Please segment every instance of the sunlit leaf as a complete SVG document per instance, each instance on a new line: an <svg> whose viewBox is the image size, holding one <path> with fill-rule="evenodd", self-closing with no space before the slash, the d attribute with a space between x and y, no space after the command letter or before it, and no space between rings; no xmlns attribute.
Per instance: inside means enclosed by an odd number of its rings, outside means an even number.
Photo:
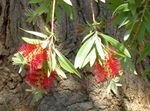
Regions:
<svg viewBox="0 0 150 111"><path fill-rule="evenodd" d="M94 33L95 32L90 32L90 33L86 35L82 41L82 44L84 42L91 37Z"/></svg>
<svg viewBox="0 0 150 111"><path fill-rule="evenodd" d="M115 10L113 13L113 15L117 13L128 11L130 11L129 6L128 8L128 3L124 3L124 4L119 5Z"/></svg>
<svg viewBox="0 0 150 111"><path fill-rule="evenodd" d="M17 53L13 55L15 56L13 58L12 56L13 65L23 65L27 64L27 62L22 55L23 54Z"/></svg>
<svg viewBox="0 0 150 111"><path fill-rule="evenodd" d="M101 41L101 38L98 37L96 33L95 37L96 37L95 43L96 45L96 49L98 53L98 54L101 58L103 61L105 58L105 54L103 49L103 45Z"/></svg>
<svg viewBox="0 0 150 111"><path fill-rule="evenodd" d="M58 75L59 77L60 75L60 78L66 79L67 77L65 73L59 68L61 67L56 67L56 69L55 69Z"/></svg>
<svg viewBox="0 0 150 111"><path fill-rule="evenodd" d="M56 67L56 53L52 53L52 68L53 72Z"/></svg>
<svg viewBox="0 0 150 111"><path fill-rule="evenodd" d="M34 31L31 31L20 28L22 30L30 34L34 35L38 37L45 38L49 37L48 36L42 33Z"/></svg>
<svg viewBox="0 0 150 111"><path fill-rule="evenodd" d="M44 41L37 39L35 39L24 37L21 38L27 43L32 44L40 44Z"/></svg>
<svg viewBox="0 0 150 111"><path fill-rule="evenodd" d="M84 61L82 65L82 69L86 64L87 66L88 61L90 63L90 67L92 67L95 62L96 58L96 52L95 48L93 48L88 55Z"/></svg>
<svg viewBox="0 0 150 111"><path fill-rule="evenodd" d="M105 39L107 41L113 46L117 49L122 53L128 57L131 58L131 56L129 52L124 45L113 38L109 36L102 33L99 33L99 35Z"/></svg>
<svg viewBox="0 0 150 111"><path fill-rule="evenodd" d="M74 66L75 64L75 68L81 68L84 61L91 49L94 43L94 39L92 38L91 38L87 40L81 47L78 52L76 56Z"/></svg>
<svg viewBox="0 0 150 111"><path fill-rule="evenodd" d="M56 52L56 53L58 57L58 61L59 61L61 67L65 70L71 73L75 73L76 75L80 77L80 76L79 72L75 69L72 63L63 55L56 49L53 50Z"/></svg>
<svg viewBox="0 0 150 111"><path fill-rule="evenodd" d="M64 2L71 6L72 6L72 4L71 0L63 0Z"/></svg>

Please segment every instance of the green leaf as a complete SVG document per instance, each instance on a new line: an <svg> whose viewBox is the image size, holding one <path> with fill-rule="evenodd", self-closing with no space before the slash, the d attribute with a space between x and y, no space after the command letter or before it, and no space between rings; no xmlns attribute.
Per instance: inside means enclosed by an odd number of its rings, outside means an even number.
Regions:
<svg viewBox="0 0 150 111"><path fill-rule="evenodd" d="M64 8L65 11L70 18L71 19L73 19L73 11L74 11L72 6L69 5L64 2L62 4Z"/></svg>
<svg viewBox="0 0 150 111"><path fill-rule="evenodd" d="M77 54L75 59L75 63L74 64L75 68L79 68L77 67L81 68L84 61L91 49L94 43L94 38L91 38L89 39L82 45Z"/></svg>
<svg viewBox="0 0 150 111"><path fill-rule="evenodd" d="M96 58L96 51L94 47L89 53L87 57L85 59L82 65L82 69L85 65L87 65L88 62L90 62L90 67L92 67L95 62Z"/></svg>
<svg viewBox="0 0 150 111"><path fill-rule="evenodd" d="M13 65L23 65L27 64L27 62L22 55L23 54L17 53L13 55L15 56L13 58L12 56Z"/></svg>
<svg viewBox="0 0 150 111"><path fill-rule="evenodd" d="M61 10L59 6L57 6L56 9L56 17L59 24L61 24L61 19L62 21L61 14Z"/></svg>
<svg viewBox="0 0 150 111"><path fill-rule="evenodd" d="M41 15L43 12L44 14L44 12L47 8L51 2L51 0L44 0L40 6L35 10L34 14Z"/></svg>
<svg viewBox="0 0 150 111"><path fill-rule="evenodd" d="M149 73L150 75L150 65L148 65L145 69L142 75L142 77L144 80Z"/></svg>
<svg viewBox="0 0 150 111"><path fill-rule="evenodd" d="M137 59L137 63L141 62L146 56L150 56L150 45L148 44L147 46L146 44L143 50L140 54L139 58Z"/></svg>
<svg viewBox="0 0 150 111"><path fill-rule="evenodd" d="M115 10L113 13L114 16L116 13L127 12L125 11L130 11L129 6L128 8L128 3L124 3L124 4L119 5Z"/></svg>
<svg viewBox="0 0 150 111"><path fill-rule="evenodd" d="M51 11L48 11L48 13L46 19L46 23L48 24L50 22L52 14Z"/></svg>
<svg viewBox="0 0 150 111"><path fill-rule="evenodd" d="M38 37L44 38L44 39L48 38L48 36L42 33L34 31L31 31L20 28L22 30L30 34L34 35Z"/></svg>
<svg viewBox="0 0 150 111"><path fill-rule="evenodd" d="M90 66L91 68L94 64L96 59L96 51L94 47L90 54Z"/></svg>
<svg viewBox="0 0 150 111"><path fill-rule="evenodd" d="M91 31L88 35L86 35L82 41L82 43L89 39L89 38L95 33Z"/></svg>
<svg viewBox="0 0 150 111"><path fill-rule="evenodd" d="M76 75L80 77L80 76L79 72L75 69L72 63L63 55L56 49L54 48L53 50L55 51L58 57L58 61L59 61L61 67L65 70L71 73L75 73Z"/></svg>
<svg viewBox="0 0 150 111"><path fill-rule="evenodd" d="M49 58L48 62L47 60L48 70L48 77L50 77L52 70L52 65L51 58Z"/></svg>
<svg viewBox="0 0 150 111"><path fill-rule="evenodd" d="M65 73L59 68L61 67L56 67L56 69L55 69L58 75L59 76L64 79L68 78L67 77Z"/></svg>
<svg viewBox="0 0 150 111"><path fill-rule="evenodd" d="M100 37L101 36L113 46L126 56L130 58L131 58L131 56L129 52L124 45L119 42L113 38L109 36L102 33L99 33Z"/></svg>
<svg viewBox="0 0 150 111"><path fill-rule="evenodd" d="M54 71L56 67L56 53L52 53L52 70Z"/></svg>
<svg viewBox="0 0 150 111"><path fill-rule="evenodd" d="M104 0L100 0L101 2L106 3L106 1Z"/></svg>
<svg viewBox="0 0 150 111"><path fill-rule="evenodd" d="M35 39L24 37L21 38L27 43L32 44L40 44L44 41L37 39Z"/></svg>
<svg viewBox="0 0 150 111"><path fill-rule="evenodd" d="M127 57L123 58L120 60L122 68L124 69L122 70L128 70L132 72L133 74L137 75L137 73L135 69L135 65L132 63L131 58Z"/></svg>
<svg viewBox="0 0 150 111"><path fill-rule="evenodd" d="M141 23L141 25L138 36L137 37L138 41L140 42L144 39L145 35L145 27L143 23Z"/></svg>
<svg viewBox="0 0 150 111"><path fill-rule="evenodd" d="M95 34L96 40L95 39L96 49L98 53L98 54L103 61L105 58L105 54L103 48L103 44L101 42L101 38L100 38L96 35Z"/></svg>
<svg viewBox="0 0 150 111"><path fill-rule="evenodd" d="M63 0L64 2L71 6L72 6L72 4L71 0Z"/></svg>

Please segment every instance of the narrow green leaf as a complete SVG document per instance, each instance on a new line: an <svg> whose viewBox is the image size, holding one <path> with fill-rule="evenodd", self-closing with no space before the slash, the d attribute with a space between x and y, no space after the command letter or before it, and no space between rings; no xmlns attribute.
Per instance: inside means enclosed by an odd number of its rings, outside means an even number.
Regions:
<svg viewBox="0 0 150 111"><path fill-rule="evenodd" d="M128 11L130 11L129 6L128 8L128 3L124 3L124 4L119 5L115 10L113 13L113 15L117 13Z"/></svg>
<svg viewBox="0 0 150 111"><path fill-rule="evenodd" d="M46 39L48 36L42 33L34 31L31 31L20 28L22 30L28 33L36 36L39 37Z"/></svg>
<svg viewBox="0 0 150 111"><path fill-rule="evenodd" d="M22 37L22 38L26 43L33 44L41 44L42 42L42 40L29 38L25 37Z"/></svg>
<svg viewBox="0 0 150 111"><path fill-rule="evenodd" d="M101 42L101 38L100 38L96 35L95 34L96 38L95 42L96 46L96 49L98 53L98 54L103 61L105 58L105 54L103 48L103 44Z"/></svg>
<svg viewBox="0 0 150 111"><path fill-rule="evenodd" d="M40 6L36 9L34 13L38 15L41 15L43 12L44 14L44 12L47 8L51 2L51 0L44 0Z"/></svg>
<svg viewBox="0 0 150 111"><path fill-rule="evenodd" d="M149 73L150 75L150 65L148 65L145 69L142 75L142 77L144 80Z"/></svg>
<svg viewBox="0 0 150 111"><path fill-rule="evenodd" d="M94 47L89 53L87 57L85 59L82 65L82 68L90 62L90 67L92 67L96 59L96 51Z"/></svg>
<svg viewBox="0 0 150 111"><path fill-rule="evenodd" d="M52 14L51 11L48 11L48 13L46 19L46 23L48 24L50 22Z"/></svg>
<svg viewBox="0 0 150 111"><path fill-rule="evenodd" d="M24 58L20 53L16 53L16 55L15 53L13 58L12 56L13 65L23 65L27 64L27 62Z"/></svg>
<svg viewBox="0 0 150 111"><path fill-rule="evenodd" d="M117 49L122 53L128 57L131 58L131 56L129 52L124 45L119 42L113 38L109 36L102 33L99 33L99 35L105 39L107 41L113 46Z"/></svg>
<svg viewBox="0 0 150 111"><path fill-rule="evenodd" d="M58 61L59 61L61 67L65 70L71 73L75 73L76 75L80 77L80 76L79 72L75 69L72 63L63 55L56 49L54 47L54 50L56 53L58 57Z"/></svg>
<svg viewBox="0 0 150 111"><path fill-rule="evenodd" d="M96 59L96 51L94 47L90 54L90 66L91 68L94 64Z"/></svg>
<svg viewBox="0 0 150 111"><path fill-rule="evenodd" d="M54 71L56 67L56 53L52 53L52 70Z"/></svg>
<svg viewBox="0 0 150 111"><path fill-rule="evenodd" d="M49 58L48 62L47 60L48 70L48 77L50 77L52 70L52 65L51 58Z"/></svg>
<svg viewBox="0 0 150 111"><path fill-rule="evenodd" d="M137 73L135 69L135 65L132 63L131 58L127 57L123 58L120 60L122 68L124 69L122 70L128 70L132 72L133 74L137 75Z"/></svg>
<svg viewBox="0 0 150 111"><path fill-rule="evenodd" d="M106 3L106 0L100 0L101 2Z"/></svg>
<svg viewBox="0 0 150 111"><path fill-rule="evenodd" d="M92 47L94 43L94 38L91 38L87 40L81 47L78 52L76 56L74 66L75 64L75 68L79 68L77 67L81 68L84 61Z"/></svg>
<svg viewBox="0 0 150 111"><path fill-rule="evenodd" d="M141 62L146 56L150 56L150 45L145 45L144 49L143 50L140 54L139 58L137 59L137 63Z"/></svg>
<svg viewBox="0 0 150 111"><path fill-rule="evenodd" d="M95 32L91 32L87 35L86 35L82 41L82 44L84 42L91 37L94 33Z"/></svg>
<svg viewBox="0 0 150 111"><path fill-rule="evenodd" d="M55 69L58 75L59 76L64 79L68 78L67 77L65 73L59 68L61 67L56 67L56 69Z"/></svg>
<svg viewBox="0 0 150 111"><path fill-rule="evenodd" d="M63 0L64 2L71 6L72 6L72 4L71 0Z"/></svg>

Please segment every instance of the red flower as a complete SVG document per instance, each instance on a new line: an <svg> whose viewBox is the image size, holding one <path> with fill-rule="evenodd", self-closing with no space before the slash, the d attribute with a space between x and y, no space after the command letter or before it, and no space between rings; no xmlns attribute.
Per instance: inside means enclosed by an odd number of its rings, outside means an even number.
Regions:
<svg viewBox="0 0 150 111"><path fill-rule="evenodd" d="M36 47L36 45L28 44L26 43L22 45L22 47L17 51L20 52L24 57L28 56L29 53L33 51Z"/></svg>
<svg viewBox="0 0 150 111"><path fill-rule="evenodd" d="M47 49L43 49L40 44L36 44L32 45L33 44L27 44L27 43L23 45L19 50L19 51L27 60L30 66L30 71L36 70L41 68L41 67L46 60L47 58Z"/></svg>
<svg viewBox="0 0 150 111"><path fill-rule="evenodd" d="M41 89L47 89L51 87L55 78L56 78L57 74L55 71L51 72L51 74L49 78L47 74L44 74L40 71L42 70L36 70L38 71L29 72L31 71L27 72L25 79L26 82L32 85Z"/></svg>
<svg viewBox="0 0 150 111"><path fill-rule="evenodd" d="M114 56L110 56L106 61L106 66L107 66L110 73L110 78L112 78L118 75L119 73L120 68L120 64L119 60L115 59Z"/></svg>
<svg viewBox="0 0 150 111"><path fill-rule="evenodd" d="M107 80L107 78L112 78L118 75L119 73L120 68L120 64L119 60L115 59L114 54L113 53L109 53L108 58L107 58L105 62L104 60L104 65L102 66L99 62L98 60L94 66L93 74L95 75L95 78L98 83L101 82L103 82Z"/></svg>
<svg viewBox="0 0 150 111"><path fill-rule="evenodd" d="M93 72L95 76L96 81L99 83L99 82L103 82L107 80L107 73L105 69L100 65L99 61L97 61L94 67L94 71Z"/></svg>

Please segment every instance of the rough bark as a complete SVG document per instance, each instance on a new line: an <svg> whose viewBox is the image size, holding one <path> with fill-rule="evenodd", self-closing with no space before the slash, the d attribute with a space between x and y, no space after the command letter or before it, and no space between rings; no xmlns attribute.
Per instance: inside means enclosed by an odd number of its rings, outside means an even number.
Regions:
<svg viewBox="0 0 150 111"><path fill-rule="evenodd" d="M27 0L0 0L0 111L37 111L98 111L150 111L149 107L150 89L149 81L144 81L139 77L134 75L127 72L123 75L122 82L123 86L119 90L119 97L113 94L107 95L106 92L106 87L102 84L97 84L94 79L90 71L84 71L82 74L82 78L81 80L71 77L64 81L57 81L53 89L38 103L34 102L31 93L26 92L25 90L27 87L22 80L22 77L19 76L17 72L11 64L10 60L17 47L22 43L21 37L23 34L19 29L19 27L33 27L26 23L24 13L25 9L28 7ZM60 25L56 24L56 28L60 30L57 33L59 39L58 46L61 51L64 54L73 61L76 53L80 45L82 39L85 34L80 32L80 28L84 29L87 19L90 23L92 20L90 4L90 0L72 0L73 4L75 5L76 11L75 10L76 18L72 21L70 20L65 12L62 12L61 15L62 20ZM110 12L104 11L101 4L94 3L96 17L104 16L109 19L111 14ZM118 37L121 35L113 26L109 24L107 29L102 31ZM24 76L24 71L21 75ZM35 109L34 106L38 106Z"/></svg>

